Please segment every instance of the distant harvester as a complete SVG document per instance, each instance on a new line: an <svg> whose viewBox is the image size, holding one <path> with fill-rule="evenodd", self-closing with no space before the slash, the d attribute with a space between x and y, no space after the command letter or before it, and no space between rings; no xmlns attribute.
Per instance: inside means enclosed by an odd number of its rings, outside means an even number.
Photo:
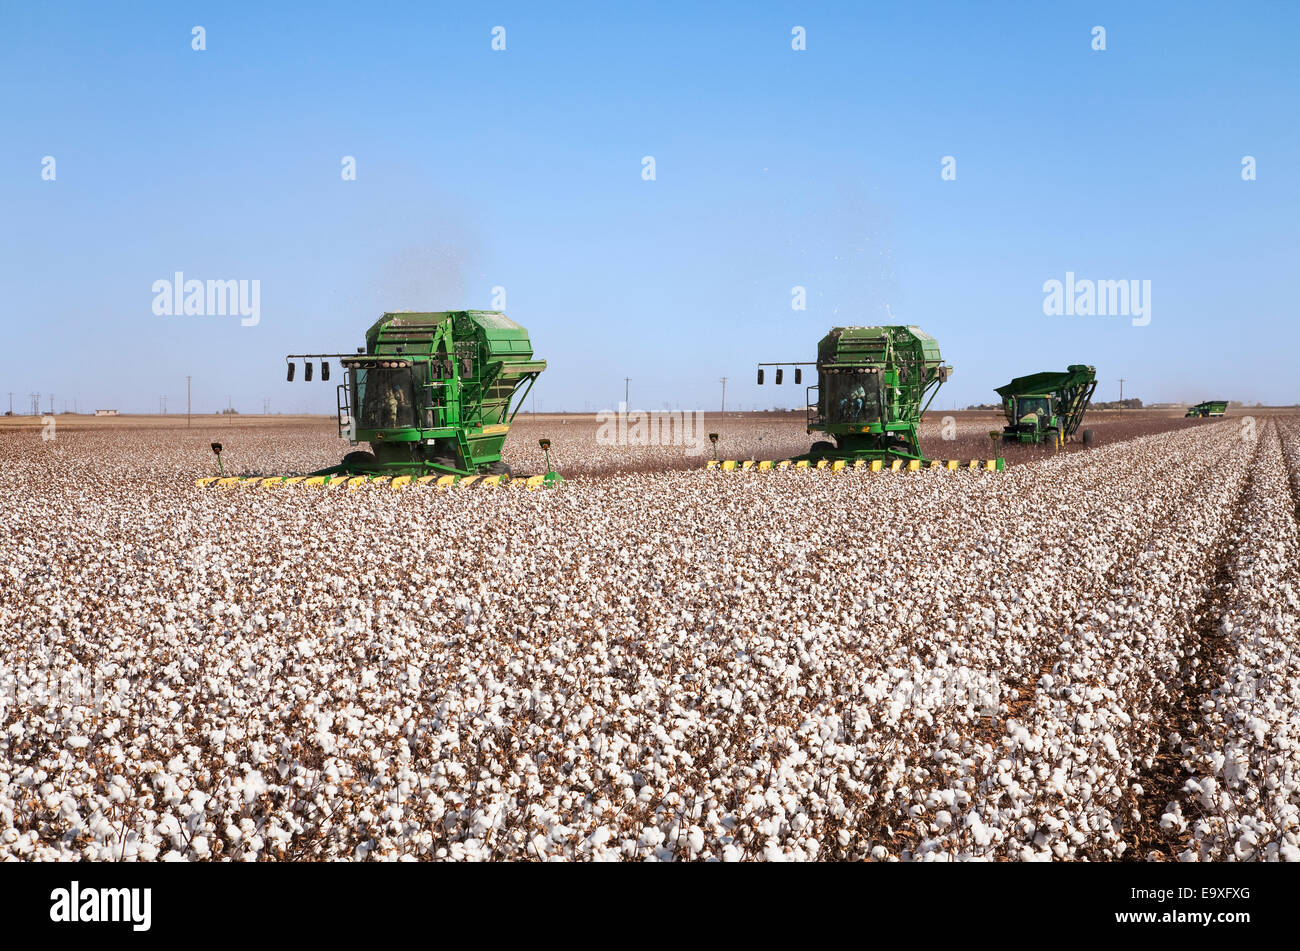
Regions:
<svg viewBox="0 0 1300 951"><path fill-rule="evenodd" d="M93 412L95 416L119 416L119 410L115 409L97 409Z"/></svg>

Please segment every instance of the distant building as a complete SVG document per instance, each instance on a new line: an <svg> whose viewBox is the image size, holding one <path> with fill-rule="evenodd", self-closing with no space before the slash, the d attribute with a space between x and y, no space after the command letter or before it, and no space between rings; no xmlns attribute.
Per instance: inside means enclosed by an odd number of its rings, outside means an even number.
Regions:
<svg viewBox="0 0 1300 951"><path fill-rule="evenodd" d="M116 409L97 409L93 412L95 416L118 416L120 412Z"/></svg>

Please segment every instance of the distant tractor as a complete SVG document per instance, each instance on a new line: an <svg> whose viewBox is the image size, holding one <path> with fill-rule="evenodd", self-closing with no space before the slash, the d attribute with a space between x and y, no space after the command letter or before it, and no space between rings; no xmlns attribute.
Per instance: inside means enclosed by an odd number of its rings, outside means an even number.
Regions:
<svg viewBox="0 0 1300 951"><path fill-rule="evenodd" d="M1220 417L1226 415L1227 401L1205 401L1189 408L1185 414L1185 418L1197 418Z"/></svg>
<svg viewBox="0 0 1300 951"><path fill-rule="evenodd" d="M1001 398L1008 425L1003 428L1002 437L1003 442L1062 445L1074 436L1079 427L1097 384L1094 366L1070 365L1065 372L1041 372L1014 379L996 390ZM1094 444L1093 430L1082 430L1082 440L1085 445Z"/></svg>
<svg viewBox="0 0 1300 951"><path fill-rule="evenodd" d="M347 376L336 388L339 433L354 445L367 442L370 448L349 452L338 465L315 474L426 477L511 476L500 456L510 424L546 363L534 358L527 331L500 312L468 311L385 313L366 333L366 346L351 354L289 354L287 380L294 379L296 358L305 361L303 380L312 380L313 360L321 360L321 381L329 381L329 359L337 359ZM561 480L548 466L546 486Z"/></svg>
<svg viewBox="0 0 1300 951"><path fill-rule="evenodd" d="M775 367L775 383L783 383L784 367L794 367L794 383L802 383L802 366L816 366L820 382L806 388L807 433L823 433L832 439L814 442L807 454L796 459L894 462L924 461L919 440L920 419L942 383L947 381L954 370L943 363L936 340L915 326L878 326L874 327L835 327L819 343L816 363L759 363L757 383L764 384L764 367Z"/></svg>

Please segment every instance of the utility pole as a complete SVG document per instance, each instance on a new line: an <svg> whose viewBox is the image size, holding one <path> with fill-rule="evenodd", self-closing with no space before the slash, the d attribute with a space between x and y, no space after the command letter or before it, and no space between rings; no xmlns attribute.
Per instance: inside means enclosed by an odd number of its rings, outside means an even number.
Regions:
<svg viewBox="0 0 1300 951"><path fill-rule="evenodd" d="M227 409L228 414L231 412L232 408L231 396L229 394L228 396L228 411Z"/></svg>
<svg viewBox="0 0 1300 951"><path fill-rule="evenodd" d="M9 398L9 415L13 416L13 392L10 390L8 394Z"/></svg>
<svg viewBox="0 0 1300 951"><path fill-rule="evenodd" d="M625 377L625 390L624 411L627 412L630 408L629 398L630 388L630 377Z"/></svg>
<svg viewBox="0 0 1300 951"><path fill-rule="evenodd" d="M191 378L188 374L186 378L187 382L187 428L191 427L191 404L190 400L191 386L190 388Z"/></svg>
<svg viewBox="0 0 1300 951"><path fill-rule="evenodd" d="M32 416L40 415L39 406L39 400L40 396L39 392L29 393L31 401Z"/></svg>
<svg viewBox="0 0 1300 951"><path fill-rule="evenodd" d="M50 406L49 415L53 416L55 412L54 409L54 395L52 392L49 396L50 402Z"/></svg>
<svg viewBox="0 0 1300 951"><path fill-rule="evenodd" d="M719 379L722 385L722 392L721 415L725 417L725 391L726 383L728 378L724 376Z"/></svg>
<svg viewBox="0 0 1300 951"><path fill-rule="evenodd" d="M1123 400L1123 386L1125 379L1120 377L1119 381L1120 387L1119 399L1121 403Z"/></svg>

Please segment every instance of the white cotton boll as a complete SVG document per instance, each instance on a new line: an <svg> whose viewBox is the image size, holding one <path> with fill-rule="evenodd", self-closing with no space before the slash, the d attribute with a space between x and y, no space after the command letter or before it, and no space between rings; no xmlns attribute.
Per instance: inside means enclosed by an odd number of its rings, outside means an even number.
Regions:
<svg viewBox="0 0 1300 951"><path fill-rule="evenodd" d="M243 789L244 802L250 804L267 791L268 787L260 771L253 770L244 778Z"/></svg>

